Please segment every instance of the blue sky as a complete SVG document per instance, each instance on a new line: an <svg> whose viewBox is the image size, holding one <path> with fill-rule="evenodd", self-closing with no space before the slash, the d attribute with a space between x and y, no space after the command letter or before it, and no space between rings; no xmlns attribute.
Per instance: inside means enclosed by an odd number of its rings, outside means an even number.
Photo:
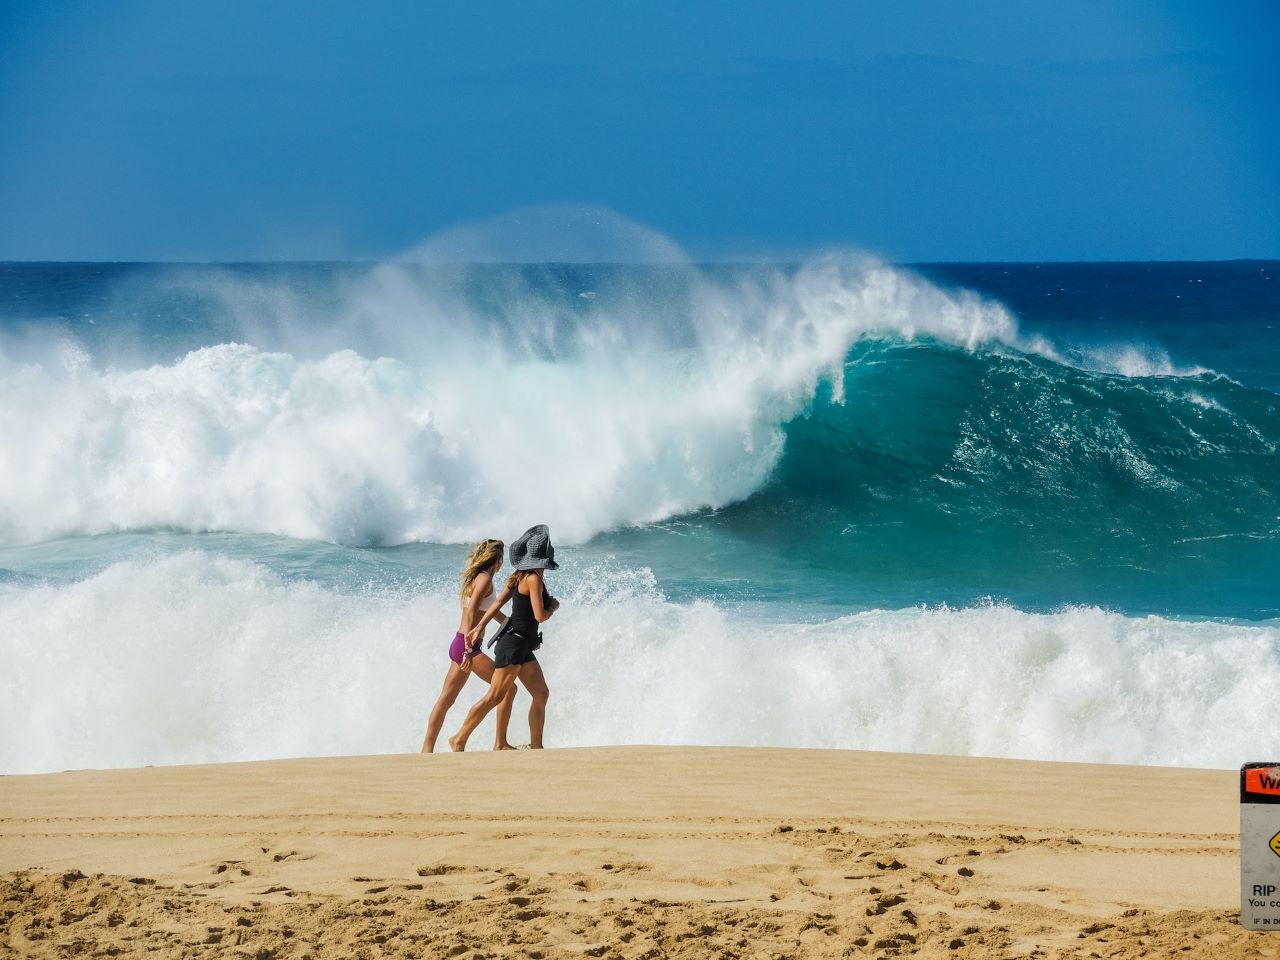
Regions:
<svg viewBox="0 0 1280 960"><path fill-rule="evenodd" d="M820 246L850 244L903 261L1280 257L1280 3L1037 2L535 3L69 2L6 0L0 17L0 259L260 259L366 258L392 254L452 225L532 204L596 203L665 232L697 257L788 256Z"/></svg>

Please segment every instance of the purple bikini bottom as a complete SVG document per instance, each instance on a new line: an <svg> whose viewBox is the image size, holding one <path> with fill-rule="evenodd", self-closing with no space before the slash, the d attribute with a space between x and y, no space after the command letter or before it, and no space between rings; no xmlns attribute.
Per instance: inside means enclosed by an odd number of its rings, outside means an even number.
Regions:
<svg viewBox="0 0 1280 960"><path fill-rule="evenodd" d="M461 665L465 646L465 635L460 632L455 634L449 649L449 655L451 660L455 663Z"/></svg>

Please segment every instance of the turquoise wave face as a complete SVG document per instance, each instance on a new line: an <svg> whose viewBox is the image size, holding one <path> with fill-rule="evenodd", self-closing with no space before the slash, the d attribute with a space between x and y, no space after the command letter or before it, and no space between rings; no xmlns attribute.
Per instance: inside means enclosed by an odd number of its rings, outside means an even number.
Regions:
<svg viewBox="0 0 1280 960"><path fill-rule="evenodd" d="M989 596L1040 609L1084 599L1126 610L1269 619L1280 612L1274 574L1280 563L1280 396L1215 375L1130 377L1085 371L1038 356L1008 352L969 352L934 342L889 340L856 345L846 367L843 403L822 391L806 414L785 425L786 449L768 485L745 502L665 526L688 536L660 538L662 552L713 550L711 562L734 570L764 599L785 596L886 607L935 602L966 604ZM618 547L639 548L636 536L614 537ZM719 537L734 543L715 550Z"/></svg>

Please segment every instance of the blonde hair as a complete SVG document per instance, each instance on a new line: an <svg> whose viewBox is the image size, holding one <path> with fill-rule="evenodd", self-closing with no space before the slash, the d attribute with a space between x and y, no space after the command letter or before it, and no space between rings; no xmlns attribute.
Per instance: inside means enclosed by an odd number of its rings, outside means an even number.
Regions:
<svg viewBox="0 0 1280 960"><path fill-rule="evenodd" d="M463 604L467 603L469 594L473 583L477 575L493 566L496 561L500 565L503 556L504 546L503 541L495 539L487 539L478 543L473 549L467 559L462 576L461 597Z"/></svg>

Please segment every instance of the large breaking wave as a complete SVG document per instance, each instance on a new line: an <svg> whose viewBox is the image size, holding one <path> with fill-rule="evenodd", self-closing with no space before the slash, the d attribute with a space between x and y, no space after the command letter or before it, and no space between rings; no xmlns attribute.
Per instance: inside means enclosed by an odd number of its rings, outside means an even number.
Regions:
<svg viewBox="0 0 1280 960"><path fill-rule="evenodd" d="M64 535L153 528L263 532L350 544L465 541L542 516L567 541L747 500L778 478L792 494L869 504L931 502L961 516L1035 510L1118 510L1122 522L1190 523L1199 532L1253 533L1258 517L1276 517L1277 479L1271 468L1280 432L1275 396L1199 371L1179 371L1131 346L1067 363L1056 346L1024 335L1002 306L968 293L941 290L908 273L865 259L830 257L791 270L756 268L720 274L691 267L654 268L646 277L601 271L590 290L553 271L528 268L486 273L483 291L463 267L445 274L389 264L372 270L311 324L287 292L228 278L206 284L252 342L218 342L158 364L106 362L73 340L36 352L0 348L0 544L27 543Z"/></svg>

